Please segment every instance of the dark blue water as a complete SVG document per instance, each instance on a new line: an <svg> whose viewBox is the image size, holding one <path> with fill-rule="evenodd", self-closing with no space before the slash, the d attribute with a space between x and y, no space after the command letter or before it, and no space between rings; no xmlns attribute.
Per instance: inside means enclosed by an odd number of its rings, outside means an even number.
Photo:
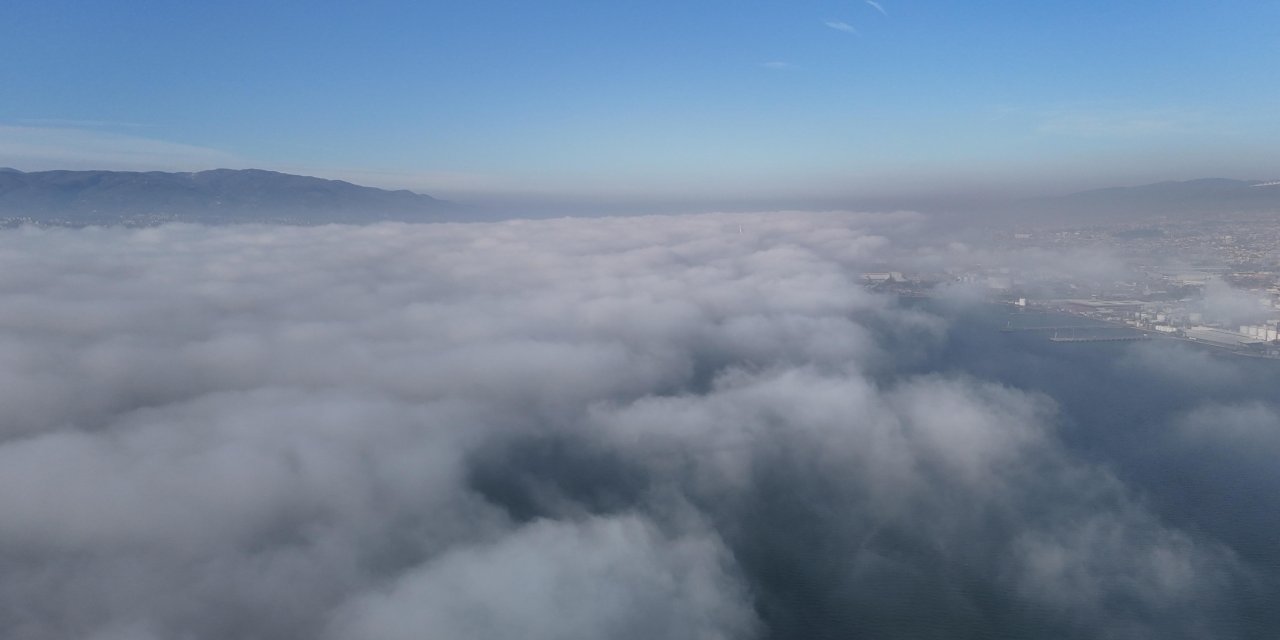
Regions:
<svg viewBox="0 0 1280 640"><path fill-rule="evenodd" d="M746 512L728 515L721 529L753 585L769 638L1280 638L1280 432L1280 361L1246 358L1176 340L1060 343L1039 332L1001 332L1005 326L1086 325L1078 316L1014 313L1002 306L955 309L929 301L911 301L949 320L946 339L926 347L885 329L880 342L901 358L875 375L885 387L921 375L988 381L1053 399L1053 459L1041 460L1046 477L1026 476L1008 503L990 510L968 494L935 487L937 504L913 504L899 525L881 527L859 519L865 509L857 490L805 467L807 458L778 452L761 462ZM1123 556L1080 570L1102 578L1109 592L1087 608L1071 610L1026 597L1006 580L1007 558L1022 532L1071 525L1100 513L1111 517L1137 510L1144 515L1125 525L1131 537L1115 549L1138 556L1169 542L1159 537L1169 531L1200 549L1194 591L1177 596L1145 591ZM1095 495L1096 485L1073 487L1062 468L1087 469L1119 479L1118 488ZM974 506L973 517L939 540L931 516L955 517L947 502ZM1198 414L1213 427L1188 434L1184 423ZM1115 335L1109 325L1097 335Z"/></svg>
<svg viewBox="0 0 1280 640"><path fill-rule="evenodd" d="M1280 414L1280 361L1244 357L1178 340L1156 339L1142 342L1054 343L1043 333L1001 333L1002 326L1086 325L1080 318L1055 314L1014 313L1005 307L993 305L964 311L946 310L953 326L943 347L903 370L914 373L946 371L992 380L1014 388L1047 395L1058 404L1059 437L1071 455L1108 469L1169 526L1230 549L1252 581L1242 581L1230 587L1234 598L1217 619L1222 626L1206 637L1280 637L1280 434L1274 417ZM1188 437L1182 424L1199 410L1211 421L1220 413L1221 429ZM1253 422L1245 429L1231 422L1242 419Z"/></svg>
<svg viewBox="0 0 1280 640"><path fill-rule="evenodd" d="M888 480L853 469L818 465L824 444L818 436L792 432L755 448L741 486L728 493L699 484L696 471L709 462L697 452L673 452L669 467L690 469L690 476L654 476L622 453L576 439L521 445L476 461L472 487L520 521L556 515L556 505L570 504L592 514L643 510L661 522L669 503L652 497L678 494L722 540L751 596L764 639L781 640L836 638L914 639L1280 638L1280 408L1280 362L1239 357L1173 340L1055 344L1043 333L1002 333L1010 317L1006 307L948 308L931 301L915 301L948 321L946 337L936 342L859 317L893 359L869 374L886 390L921 376L995 383L1052 400L1048 445L1030 448L1016 464L1018 476L992 484L999 496L949 484L955 478L922 465ZM1098 516L1120 523L1095 541L1102 550L1079 553L1091 565L1077 568L1090 580L1053 585L1058 599L1031 597L1024 591L1038 587L1010 578L1011 561L1026 533L1051 536ZM1167 531L1199 550L1190 593L1146 593L1128 558L1169 544ZM1021 314L1017 323L1082 324L1077 317ZM876 501L899 494L898 482L914 483L891 518ZM1086 605L1074 607L1072 589L1079 589ZM1194 417L1201 429L1189 433L1186 424ZM1099 488L1098 477L1116 480Z"/></svg>

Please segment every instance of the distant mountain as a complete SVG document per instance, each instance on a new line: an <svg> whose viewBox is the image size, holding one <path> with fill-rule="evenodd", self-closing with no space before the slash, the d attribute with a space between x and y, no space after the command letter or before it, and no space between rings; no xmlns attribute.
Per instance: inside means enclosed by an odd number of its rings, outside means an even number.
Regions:
<svg viewBox="0 0 1280 640"><path fill-rule="evenodd" d="M438 220L458 211L457 205L406 190L392 191L355 185L347 182L254 169L240 170L220 169L190 173L100 171L55 171L25 172L0 168L0 221L30 220L58 224L148 224L167 221L208 222L280 222L305 224L335 222L359 223L386 220L419 221Z"/></svg>
<svg viewBox="0 0 1280 640"><path fill-rule="evenodd" d="M1212 178L1183 181L1170 181L1138 186L1105 188L1074 193L1065 196L1024 202L1020 208L1033 214L1062 215L1083 221L1116 220L1131 218L1171 217L1178 218L1213 216L1273 214L1280 215L1280 183Z"/></svg>

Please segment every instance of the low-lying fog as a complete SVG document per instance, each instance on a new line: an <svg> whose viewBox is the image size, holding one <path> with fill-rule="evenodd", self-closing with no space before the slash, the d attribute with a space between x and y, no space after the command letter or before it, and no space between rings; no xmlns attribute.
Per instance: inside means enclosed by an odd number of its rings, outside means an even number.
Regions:
<svg viewBox="0 0 1280 640"><path fill-rule="evenodd" d="M962 292L915 304L865 289L859 274L898 259L933 267L976 256L966 247L928 244L919 216L796 213L517 221L487 224L17 229L0 234L0 636L25 639L428 638L1137 638L1270 637L1279 624L1280 406L1273 394L1280 366L1209 354L1177 343L1067 347L997 334L983 302ZM1041 253L978 258L1051 270L1120 268L1110 257Z"/></svg>

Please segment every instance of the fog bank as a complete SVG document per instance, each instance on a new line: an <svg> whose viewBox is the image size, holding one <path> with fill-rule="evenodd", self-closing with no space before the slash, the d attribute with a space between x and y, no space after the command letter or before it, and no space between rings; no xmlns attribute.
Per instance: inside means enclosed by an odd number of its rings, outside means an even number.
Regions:
<svg viewBox="0 0 1280 640"><path fill-rule="evenodd" d="M1110 467L1084 459L1064 442L1059 400L957 368L929 369L955 327L945 314L865 290L859 273L890 258L919 226L918 216L797 213L543 220L457 225L159 227L148 229L23 229L0 232L0 514L0 635L16 638L802 638L832 636L1119 638L1231 636L1231 599L1251 575L1230 545L1163 516ZM1215 438L1203 425L1225 412L1244 421L1239 435L1273 447L1275 412L1227 407L1186 413L1177 436L1190 444ZM938 264L947 253L911 251Z"/></svg>

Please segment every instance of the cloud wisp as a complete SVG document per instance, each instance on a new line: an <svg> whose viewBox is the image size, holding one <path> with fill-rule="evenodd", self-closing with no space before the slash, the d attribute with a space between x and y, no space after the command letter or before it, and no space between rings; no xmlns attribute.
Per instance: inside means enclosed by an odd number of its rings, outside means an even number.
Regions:
<svg viewBox="0 0 1280 640"><path fill-rule="evenodd" d="M887 12L880 3L873 0L865 0L866 3L877 11L884 16L888 16Z"/></svg>
<svg viewBox="0 0 1280 640"><path fill-rule="evenodd" d="M823 24L828 27L835 30L854 35L860 35L856 28L846 22L838 20L826 20Z"/></svg>

